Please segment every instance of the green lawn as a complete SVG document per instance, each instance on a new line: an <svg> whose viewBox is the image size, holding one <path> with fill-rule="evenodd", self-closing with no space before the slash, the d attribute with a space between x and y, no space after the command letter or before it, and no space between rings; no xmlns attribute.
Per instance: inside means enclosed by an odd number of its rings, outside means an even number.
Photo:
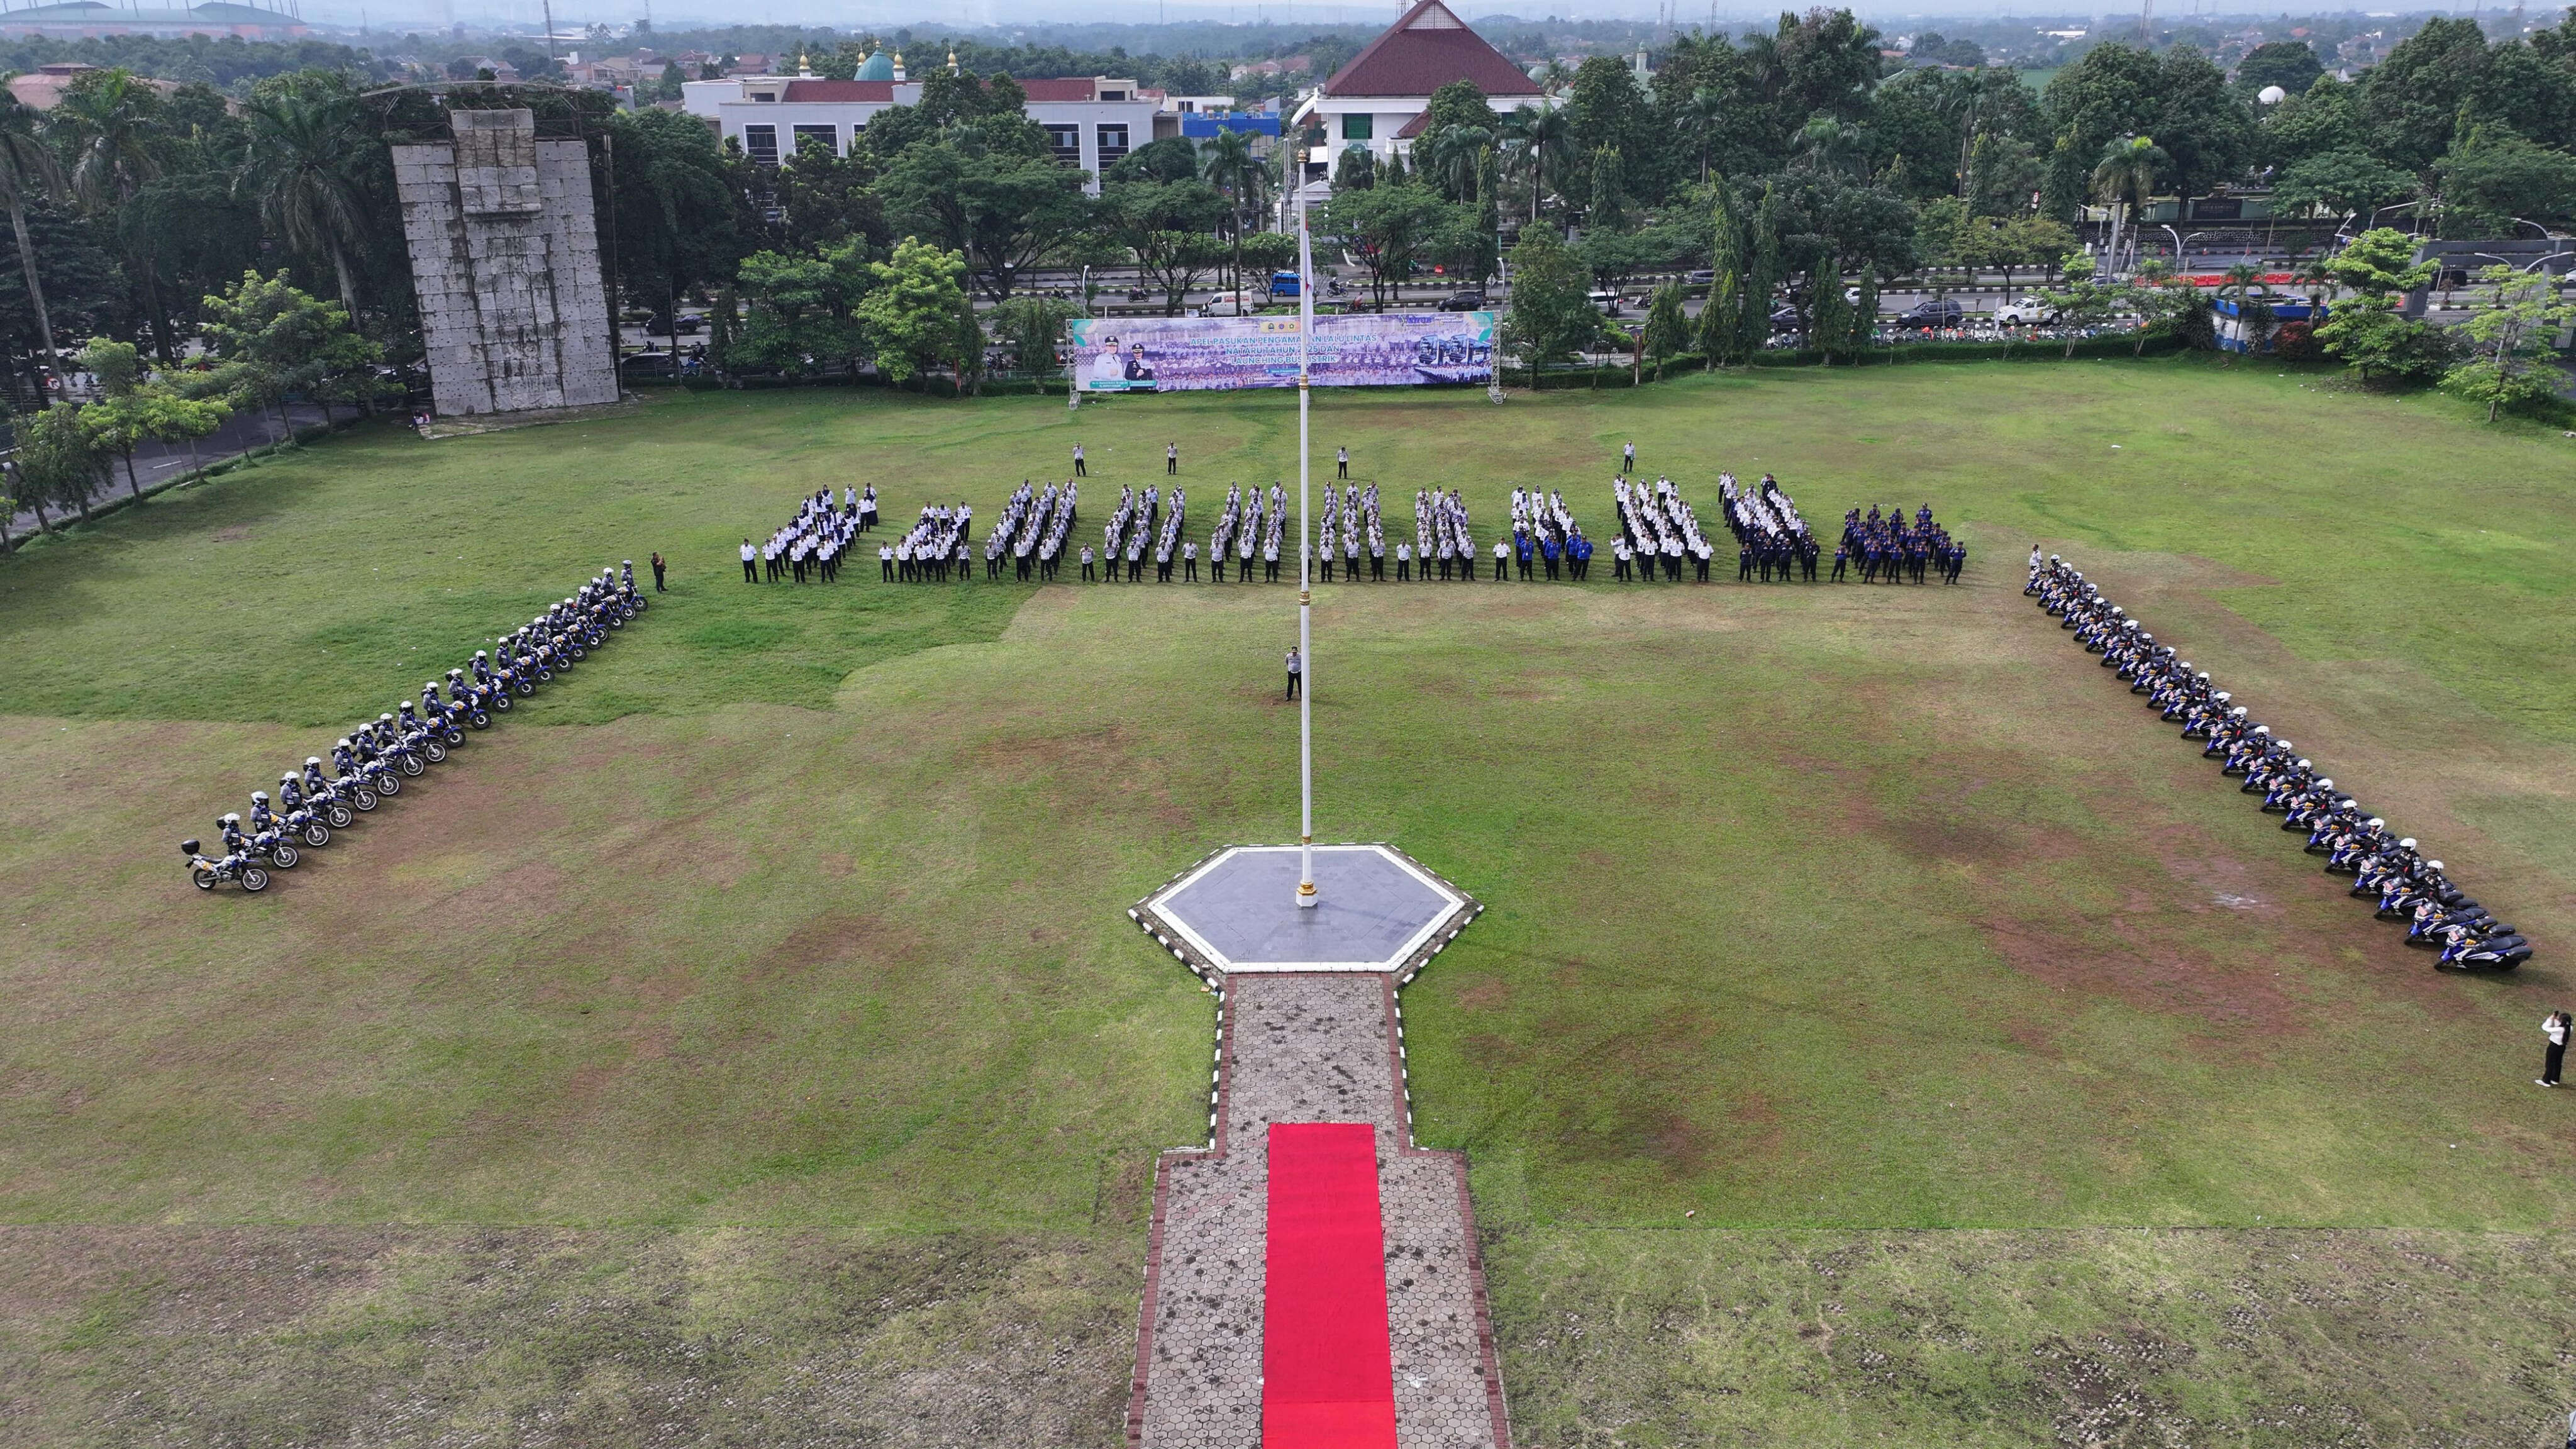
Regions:
<svg viewBox="0 0 2576 1449"><path fill-rule="evenodd" d="M1086 444L1091 524L1178 439L1201 537L1228 480L1294 479L1293 397L1157 397L1090 407L811 392L668 397L623 419L428 443L385 429L177 493L0 563L0 897L20 948L0 960L0 1224L0 1393L43 1408L23 1442L116 1442L111 1404L212 1441L247 1423L286 1443L342 1431L403 1376L439 1383L426 1424L524 1436L552 1402L585 1404L598 1442L641 1441L673 1375L769 1416L689 1411L701 1439L904 1432L912 1442L1112 1440L1153 1152L1203 1134L1210 1005L1121 909L1210 844L1292 833L1295 733L1273 677L1294 622L1288 588L883 587L862 567L832 590L743 586L731 552L820 484L875 480L891 514L968 497L982 518ZM1407 997L1420 1133L1470 1150L1516 1421L1530 1444L1897 1440L2037 1444L2091 1420L2026 1360L2090 1332L2168 1347L2089 1368L2197 1439L2274 1414L2524 1444L2576 1374L2534 1347L2453 1375L2450 1400L2394 1387L2413 1344L2576 1335L2544 1289L2576 1205L2566 1102L2527 1085L2576 917L2576 701L2567 440L2300 374L2187 360L1758 373L1607 394L1324 397L1314 439L1384 485L1399 527L1416 485L1461 486L1488 533L1513 481L1551 486L1598 532L1623 438L1715 517L1715 471L1774 472L1823 526L1851 502L1932 503L1974 546L1962 588L1367 586L1318 590L1318 829L1402 843L1490 906ZM2438 976L2018 596L2031 541L2071 554L2535 937L2542 958L2513 979ZM662 550L676 590L615 644L259 898L187 890L171 842L604 563ZM2275 1261L2298 1230L2327 1230L2339 1283L2471 1283L2421 1310L2246 1329L2218 1298L2325 1292ZM1825 1289L1846 1259L1880 1264L1851 1300L1876 1329L1746 1333ZM551 1303L592 1314L525 1362L457 1352L443 1323L508 1337ZM902 1366L942 1360L1024 1420L959 1419ZM186 1286L210 1273L271 1310L249 1329L202 1326ZM367 1341L370 1370L329 1393L296 1388L314 1345ZM868 1391L780 1400L772 1380L828 1358L859 1365ZM945 1281L965 1261L948 1308L832 1282ZM1062 1365L1044 1394L1016 1374L1033 1353Z"/></svg>

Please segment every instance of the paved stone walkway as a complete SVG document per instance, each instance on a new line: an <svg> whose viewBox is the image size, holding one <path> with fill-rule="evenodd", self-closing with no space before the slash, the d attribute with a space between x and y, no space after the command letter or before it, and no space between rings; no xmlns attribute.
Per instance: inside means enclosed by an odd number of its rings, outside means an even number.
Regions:
<svg viewBox="0 0 2576 1449"><path fill-rule="evenodd" d="M1398 1441L1404 1449L1509 1449L1508 1430L1471 1221L1464 1155L1412 1145L1395 980L1386 973L1230 975L1222 994L1212 1147L1165 1154L1158 1173L1146 1292L1127 1438L1142 1449L1257 1449L1260 1440L1267 1129L1272 1122L1365 1121L1375 1125L1387 1260Z"/></svg>

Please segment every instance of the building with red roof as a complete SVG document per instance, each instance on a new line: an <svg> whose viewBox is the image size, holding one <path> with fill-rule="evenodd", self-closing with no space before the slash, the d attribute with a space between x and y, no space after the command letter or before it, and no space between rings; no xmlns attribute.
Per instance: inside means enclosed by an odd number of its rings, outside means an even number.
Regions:
<svg viewBox="0 0 2576 1449"><path fill-rule="evenodd" d="M1462 79L1478 85L1498 114L1542 99L1543 88L1456 16L1442 0L1421 0L1299 104L1290 124L1309 133L1320 125L1324 139L1307 158L1310 176L1352 146L1365 147L1381 159L1410 149L1435 90Z"/></svg>

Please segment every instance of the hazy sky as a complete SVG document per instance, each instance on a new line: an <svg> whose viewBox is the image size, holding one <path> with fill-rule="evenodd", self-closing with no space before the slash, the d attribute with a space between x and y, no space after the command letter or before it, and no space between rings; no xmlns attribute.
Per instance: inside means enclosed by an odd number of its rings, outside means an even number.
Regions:
<svg viewBox="0 0 2576 1449"><path fill-rule="evenodd" d="M1394 3L1363 5L1210 4L1163 0L946 0L934 5L894 0L823 3L819 0L735 0L720 6L701 0L556 0L553 17L560 32L602 21L623 24L650 10L656 24L666 29L739 23L768 23L889 29L904 25L934 33L946 26L986 27L1067 22L1144 22L1187 19L1291 25L1380 23L1392 20L1404 8ZM394 0L380 5L348 0L305 0L300 9L307 18L348 25L364 19L380 28L440 27L452 20L510 25L533 33L540 27L540 0ZM1852 8L1883 29L1906 27L1926 18L2092 15L2134 17L2137 3L2101 8L2038 3L1998 4L1993 0L1910 0L1901 6L1856 5ZM1551 0L1521 4L1450 0L1470 20L1494 13L1656 19L1659 0ZM1686 26L1716 22L1730 31L1769 23L1783 6L1722 0L1715 8L1675 0L1674 22ZM2348 12L2354 5L2316 0L2276 0L2261 7L2261 14ZM2157 6L2158 18L2179 18L2192 13L2249 13L2241 6L2165 0ZM2433 8L2469 13L2471 4L2429 8L2419 4L2402 7L2411 13Z"/></svg>

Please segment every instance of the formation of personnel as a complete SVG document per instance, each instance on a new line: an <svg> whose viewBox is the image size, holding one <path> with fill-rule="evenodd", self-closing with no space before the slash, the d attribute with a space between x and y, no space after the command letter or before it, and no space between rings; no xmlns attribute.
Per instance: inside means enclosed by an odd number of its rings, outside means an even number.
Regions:
<svg viewBox="0 0 2576 1449"><path fill-rule="evenodd" d="M1542 568L1545 580L1554 581L1562 576L1578 581L1586 578L1593 546L1569 511L1560 492L1514 487L1510 507L1513 529L1511 548L1521 581L1530 581L1534 562Z"/></svg>
<svg viewBox="0 0 2576 1449"><path fill-rule="evenodd" d="M2293 745L2256 720L2203 670L2197 670L2063 560L2053 556L2044 561L2034 545L2026 591L2137 694L2167 722L2180 721L2183 739L2203 741L2203 758L2219 759L2223 774L2240 776L2242 792L2262 795L2261 809L2283 814L2283 830L2308 834L2308 852L2324 856L2327 873L2353 876L2352 896L2376 901L2378 918L2409 924L2409 944L2439 948L2440 964L2516 967L2533 954L2529 942L2459 890L2445 875L2443 866L2362 806Z"/></svg>
<svg viewBox="0 0 2576 1449"><path fill-rule="evenodd" d="M1833 578L1843 580L1847 566L1858 567L1862 582L1925 582L1927 571L1937 571L1946 584L1956 584L1963 569L1966 549L1935 522L1928 502L1919 507L1910 523L1900 507L1882 516L1880 508L1872 503L1865 518L1857 507L1847 511L1842 539L1837 549Z"/></svg>
<svg viewBox="0 0 2576 1449"><path fill-rule="evenodd" d="M985 548L986 579L998 579L1004 557L1011 559L1018 581L1051 581L1056 577L1065 539L1077 513L1078 485L1070 480L1061 489L1050 483L1041 494L1025 479L1006 504L1004 512L989 536Z"/></svg>
<svg viewBox="0 0 2576 1449"><path fill-rule="evenodd" d="M1025 479L1011 495L982 548L985 579L999 581L1006 563L1017 581L1055 582L1069 553L1078 552L1083 582L1142 582L1149 562L1157 582L1205 580L1251 582L1257 557L1263 582L1281 582L1283 553L1294 563L1285 487L1232 484L1204 543L1189 536L1184 488L1124 485L1097 544L1074 545L1079 478L1041 486ZM1391 560L1396 582L1475 581L1481 557L1464 494L1455 488L1416 490L1410 540L1400 535L1390 550L1378 486L1325 483L1312 554L1315 582L1386 582ZM1687 565L1698 582L1707 582L1718 549L1669 475L1648 482L1622 474L1612 479L1614 580L1679 582ZM832 582L859 537L878 523L877 492L872 485L801 498L796 515L761 544L743 542L745 581ZM1930 570L1957 583L1966 554L1923 506L1913 517L1873 505L1847 512L1831 575L1839 583L1856 570L1862 582L1924 582ZM1718 477L1722 517L1739 544L1739 580L1816 581L1821 549L1806 520L1770 473L1749 489L1725 472ZM1595 545L1557 491L1515 485L1510 492L1510 531L1491 544L1492 581L1587 581ZM912 527L878 547L882 581L935 583L971 578L973 506L926 504Z"/></svg>
<svg viewBox="0 0 2576 1449"><path fill-rule="evenodd" d="M746 582L830 582L837 578L839 566L858 535L873 528L877 520L877 502L873 484L864 490L844 489L840 507L834 507L832 490L827 487L802 500L794 517L758 546L745 537L740 552Z"/></svg>
<svg viewBox="0 0 2576 1449"><path fill-rule="evenodd" d="M1620 534L1613 539L1614 579L1652 581L1659 561L1667 581L1679 581L1685 557L1693 562L1698 582L1709 582L1713 546L1701 535L1694 512L1668 477L1659 477L1651 488L1622 476L1613 480L1614 510L1620 524Z"/></svg>

